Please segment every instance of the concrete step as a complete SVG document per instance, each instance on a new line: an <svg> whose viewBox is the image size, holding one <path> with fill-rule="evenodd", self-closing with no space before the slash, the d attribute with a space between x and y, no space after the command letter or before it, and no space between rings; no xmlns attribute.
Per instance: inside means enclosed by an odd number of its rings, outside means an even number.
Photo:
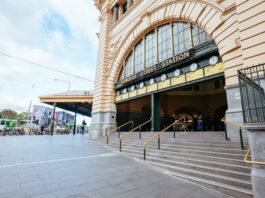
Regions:
<svg viewBox="0 0 265 198"><path fill-rule="evenodd" d="M249 175L251 171L251 167L250 165L243 162L243 160L238 160L222 158L218 158L216 157L212 158L208 157L206 158L202 156L197 155L190 155L186 156L180 155L175 155L171 153L167 153L163 152L162 154L160 150L152 150L152 152L148 152L147 155L147 159L149 156L154 158L155 157L161 159L170 160L174 162L181 162L203 166L208 167L222 168L222 169L245 173ZM124 152L131 153L140 155L141 157L139 158L143 159L143 152L142 150L133 150L125 148L121 151ZM111 148L117 149L117 147L113 147Z"/></svg>
<svg viewBox="0 0 265 198"><path fill-rule="evenodd" d="M200 172L187 170L172 166L154 162L146 162L149 164L154 165L157 167L159 167L171 172L173 176L174 175L185 179L188 179L197 183L204 185L206 184L209 187L213 188L218 189L218 190L238 198L247 197L252 197L251 184L251 182L248 182L237 179L233 179L218 175L218 177L208 174L204 174L200 173Z"/></svg>
<svg viewBox="0 0 265 198"><path fill-rule="evenodd" d="M252 197L251 187L251 166L242 162L246 151L241 150L240 145L232 142L226 141L224 138L224 133L211 133L207 134L203 133L176 133L176 138L173 138L173 133L167 133L161 134L160 151L157 147L157 140L150 142L146 151L147 153L146 158L148 163L164 169L174 175L200 184L217 190L236 197ZM143 155L144 141L156 133L142 133L142 138L140 141L138 133L133 133L122 140L122 152L130 156L143 159ZM110 139L108 147L119 151L119 143L120 139L114 136ZM102 139L97 142L106 145L106 139Z"/></svg>
<svg viewBox="0 0 265 198"><path fill-rule="evenodd" d="M161 146L160 152L162 154L166 152L170 152L175 154L175 156L177 155L188 154L186 153L198 155L211 156L223 158L227 158L234 159L242 160L244 158L244 154L246 154L242 152L241 154L230 152L228 151L230 150L222 151L217 151L209 149L210 150L201 150L193 148L185 147L187 148L175 147L169 147ZM143 152L144 146L145 145L137 144L122 144L122 150L126 147L127 149L136 150L142 150ZM158 149L157 145L153 145L149 144L146 150L148 152L152 152L152 150L158 150ZM116 147L118 150L119 146L119 143L111 143L108 145Z"/></svg>

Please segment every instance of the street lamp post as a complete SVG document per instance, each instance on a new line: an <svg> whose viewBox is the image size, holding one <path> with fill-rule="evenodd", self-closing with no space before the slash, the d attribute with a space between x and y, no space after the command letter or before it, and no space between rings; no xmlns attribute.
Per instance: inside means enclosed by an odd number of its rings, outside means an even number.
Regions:
<svg viewBox="0 0 265 198"><path fill-rule="evenodd" d="M59 81L64 82L68 84L68 93L70 91L71 83L72 82L64 80L58 79L54 79L54 81Z"/></svg>

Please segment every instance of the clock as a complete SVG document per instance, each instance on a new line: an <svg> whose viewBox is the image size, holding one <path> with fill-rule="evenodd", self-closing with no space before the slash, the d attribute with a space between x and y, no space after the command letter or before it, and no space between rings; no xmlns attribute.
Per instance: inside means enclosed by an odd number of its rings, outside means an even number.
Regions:
<svg viewBox="0 0 265 198"><path fill-rule="evenodd" d="M213 65L217 64L219 59L218 58L217 56L212 56L209 60L209 64L212 65Z"/></svg>
<svg viewBox="0 0 265 198"><path fill-rule="evenodd" d="M181 73L180 69L176 69L174 72L174 76L177 77L181 74Z"/></svg>
<svg viewBox="0 0 265 198"><path fill-rule="evenodd" d="M144 86L144 82L141 82L140 84L140 88L143 88Z"/></svg>
<svg viewBox="0 0 265 198"><path fill-rule="evenodd" d="M153 79L154 78L150 79L149 83L150 85L154 84L155 80Z"/></svg>
<svg viewBox="0 0 265 198"><path fill-rule="evenodd" d="M161 77L161 81L165 81L167 79L167 75L165 74L164 73Z"/></svg>
<svg viewBox="0 0 265 198"><path fill-rule="evenodd" d="M197 70L198 66L198 64L196 63L194 63L190 65L190 71L194 72L195 71Z"/></svg>

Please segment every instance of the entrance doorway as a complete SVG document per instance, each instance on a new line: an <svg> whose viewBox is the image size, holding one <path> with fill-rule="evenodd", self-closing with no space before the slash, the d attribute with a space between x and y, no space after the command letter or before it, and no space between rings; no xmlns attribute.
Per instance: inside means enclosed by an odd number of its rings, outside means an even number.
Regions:
<svg viewBox="0 0 265 198"><path fill-rule="evenodd" d="M224 131L224 123L221 121L225 114L227 107L226 93L224 89L225 82L224 77L218 77L220 78L211 79L207 81L199 82L195 83L176 89L160 93L158 93L159 103L159 124L161 130L173 123L174 121L184 117L183 121L179 122L174 128L178 131ZM119 126L129 121L134 121L134 126L138 126L151 118L152 107L151 104L151 97L150 95L117 104L117 124ZM151 131L151 124L148 124L142 128L142 131ZM121 130L126 131L131 129L128 127ZM168 129L168 131L173 131L173 127Z"/></svg>
<svg viewBox="0 0 265 198"><path fill-rule="evenodd" d="M194 84L181 88L161 94L160 99L160 106L162 107L163 111L162 110L163 115L160 114L160 118L162 122L162 126L167 126L171 123L180 118L184 117L184 121L176 125L176 130L183 131L224 131L224 123L220 120L225 116L225 112L227 109L227 105L226 94L224 88L224 78L219 78Z"/></svg>

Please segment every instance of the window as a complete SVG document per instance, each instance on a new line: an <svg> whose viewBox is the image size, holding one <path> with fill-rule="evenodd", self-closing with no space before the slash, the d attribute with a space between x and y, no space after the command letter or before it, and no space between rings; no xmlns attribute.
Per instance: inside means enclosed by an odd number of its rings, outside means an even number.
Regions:
<svg viewBox="0 0 265 198"><path fill-rule="evenodd" d="M189 49L190 47L189 43L190 41L189 35L190 33L189 29L189 25L188 23L178 22L173 24L173 37L174 49L174 53L175 55L183 52Z"/></svg>
<svg viewBox="0 0 265 198"><path fill-rule="evenodd" d="M146 67L150 67L156 64L156 32L154 31L150 33L146 36Z"/></svg>
<svg viewBox="0 0 265 198"><path fill-rule="evenodd" d="M126 78L134 74L134 70L133 59L133 53L130 53L130 54L127 59L125 63L125 78Z"/></svg>
<svg viewBox="0 0 265 198"><path fill-rule="evenodd" d="M127 10L127 2L125 2L122 6L123 10L123 15Z"/></svg>
<svg viewBox="0 0 265 198"><path fill-rule="evenodd" d="M135 73L137 73L143 70L144 68L144 62L143 58L144 60L143 51L143 41L140 42L136 45L134 53L135 53Z"/></svg>
<svg viewBox="0 0 265 198"><path fill-rule="evenodd" d="M166 24L161 26L147 34L143 39L134 46L134 52L130 53L125 62L124 68L120 74L120 80L127 78L134 74L142 71L146 68L153 66L158 63L163 61L173 56L181 53L188 50L193 47L202 44L210 39L206 32L197 26L189 23L181 22L173 22L175 23ZM130 8L130 5L132 5L133 0L128 0L123 6L123 12Z"/></svg>
<svg viewBox="0 0 265 198"><path fill-rule="evenodd" d="M171 36L170 25L165 25L158 28L158 54L159 62L163 61L167 59L172 56L171 45Z"/></svg>
<svg viewBox="0 0 265 198"><path fill-rule="evenodd" d="M192 38L193 46L196 46L201 44L207 41L208 39L209 41L209 38L206 32L199 27L195 25L192 24Z"/></svg>

